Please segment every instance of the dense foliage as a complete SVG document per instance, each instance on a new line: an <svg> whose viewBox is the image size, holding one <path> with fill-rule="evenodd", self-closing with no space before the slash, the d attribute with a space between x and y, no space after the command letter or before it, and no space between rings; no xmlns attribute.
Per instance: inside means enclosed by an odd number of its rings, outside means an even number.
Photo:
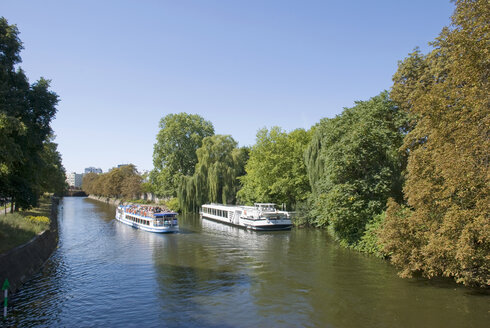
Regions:
<svg viewBox="0 0 490 328"><path fill-rule="evenodd" d="M141 193L142 179L141 175L137 171L134 165L131 164L112 169L108 172L103 174L89 173L83 176L82 189L88 194L100 196L119 198L130 199L136 198Z"/></svg>
<svg viewBox="0 0 490 328"><path fill-rule="evenodd" d="M246 175L240 178L243 186L238 193L238 198L243 202L249 204L256 202L271 202L279 204L285 204L290 208L295 208L297 203L306 200L310 191L310 187L303 158L304 151L311 139L311 132L300 128L288 133L277 127L269 129L262 129L257 132L256 143L250 150L250 157L245 167Z"/></svg>
<svg viewBox="0 0 490 328"><path fill-rule="evenodd" d="M9 25L6 19L2 17L0 21L0 198L11 200L11 204L17 208L26 208L36 205L40 195L44 192L62 192L65 188L65 171L61 164L61 157L57 149L57 145L52 142L52 130L50 124L56 113L56 106L58 102L58 96L53 92L49 90L49 81L43 78L34 83L30 84L23 70L15 67L21 62L20 54L22 44L18 36L19 32L15 25Z"/></svg>
<svg viewBox="0 0 490 328"><path fill-rule="evenodd" d="M407 206L392 201L388 209L385 227L381 236L386 252L390 252L392 262L402 269L401 274L406 277L419 272L428 277L439 276L453 277L460 282L485 286L490 285L490 240L489 157L490 141L489 134L490 90L489 86L490 64L490 7L487 0L457 0L451 28L445 28L433 44L434 50L425 56L416 51L401 63L394 77L392 97L401 107L416 117L416 125L405 139L403 147L409 153L406 184L404 188Z"/></svg>
<svg viewBox="0 0 490 328"><path fill-rule="evenodd" d="M367 101L359 101L354 107L345 109L341 114L332 119L323 119L316 128L310 144L305 153L305 160L312 189L312 214L313 224L320 227L331 225L337 237L351 245L359 241L366 229L366 225L384 210L388 197L402 198L402 171L404 167L404 161L398 150L402 143L407 122L405 113L397 108L385 92Z"/></svg>
<svg viewBox="0 0 490 328"><path fill-rule="evenodd" d="M190 176L194 174L194 170L198 160L196 152L202 145L202 140L206 137L214 134L214 129L212 123L203 119L202 116L184 113L170 114L162 118L159 124L160 130L157 135L157 140L154 146L153 161L154 165L154 169L151 174L151 179L155 193L161 196L176 196L180 182L183 176Z"/></svg>
<svg viewBox="0 0 490 328"><path fill-rule="evenodd" d="M234 204L236 201L236 195L240 185L238 178L245 173L244 167L248 157L248 150L245 148L237 148L237 143L230 135L214 135L203 139L202 147L198 149L196 153L198 159L193 176L183 176L178 194L180 203L180 208L185 211L194 211L201 205L205 203L214 202L225 204Z"/></svg>

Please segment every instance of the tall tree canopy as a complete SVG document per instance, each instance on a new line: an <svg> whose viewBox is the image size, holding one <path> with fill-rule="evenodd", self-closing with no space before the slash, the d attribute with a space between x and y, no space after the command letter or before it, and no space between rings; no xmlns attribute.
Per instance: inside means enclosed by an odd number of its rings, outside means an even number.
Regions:
<svg viewBox="0 0 490 328"><path fill-rule="evenodd" d="M316 128L310 144L305 152L305 159L313 192L313 208L314 224L321 226L331 225L339 238L349 244L355 244L363 235L367 223L384 210L389 196L401 200L403 158L399 153L407 121L405 113L399 110L390 100L387 91L367 101L358 101L353 108L347 108L339 115L332 119L323 119Z"/></svg>
<svg viewBox="0 0 490 328"><path fill-rule="evenodd" d="M490 96L489 80L490 72L490 7L487 0L458 0L452 19L452 26L443 29L440 35L432 44L434 50L425 56L416 51L398 65L391 96L404 109L416 118L416 125L405 139L403 147L409 154L406 184L404 190L408 208L404 208L395 202L391 202L387 212L386 223L382 238L386 252L392 253L391 261L402 269L401 274L406 277L419 271L426 276L448 276L466 284L490 285L490 239L489 196Z"/></svg>
<svg viewBox="0 0 490 328"><path fill-rule="evenodd" d="M163 196L176 196L182 176L189 176L193 175L197 159L196 150L202 146L202 140L206 137L214 134L214 128L211 122L204 120L201 116L194 114L180 113L178 114L170 114L162 118L159 124L160 130L157 135L157 140L154 146L153 159L154 169L151 175L151 179L157 194Z"/></svg>
<svg viewBox="0 0 490 328"><path fill-rule="evenodd" d="M240 185L238 178L245 173L244 167L248 157L248 150L245 148L237 148L237 143L230 135L215 135L204 138L202 146L196 152L198 160L196 165L194 175L183 177L179 190L178 196L181 209L185 211L192 211L198 208L202 204L210 202L216 202L224 204L233 204L236 200L236 195Z"/></svg>
<svg viewBox="0 0 490 328"><path fill-rule="evenodd" d="M43 78L31 85L22 69L16 67L21 61L20 54L22 44L18 36L19 32L15 25L9 25L6 19L2 17L0 21L0 183L0 197L9 198L20 208L24 208L36 205L39 195L45 191L59 189L59 176L64 174L59 154L56 149L56 144L51 142L52 130L50 124L56 113L56 106L58 102L58 96L53 92L49 90L49 81ZM50 175L53 179L47 179L45 175ZM51 169L58 169L55 174Z"/></svg>
<svg viewBox="0 0 490 328"><path fill-rule="evenodd" d="M256 144L251 148L250 157L245 167L246 175L240 178L243 186L238 193L238 198L242 201L249 204L256 202L274 202L278 204L286 203L289 208L294 208L298 202L304 201L307 197L310 190L310 187L303 158L304 151L311 139L311 133L302 129L298 129L288 133L282 130L278 127L272 127L270 130L266 129L262 129L257 132Z"/></svg>

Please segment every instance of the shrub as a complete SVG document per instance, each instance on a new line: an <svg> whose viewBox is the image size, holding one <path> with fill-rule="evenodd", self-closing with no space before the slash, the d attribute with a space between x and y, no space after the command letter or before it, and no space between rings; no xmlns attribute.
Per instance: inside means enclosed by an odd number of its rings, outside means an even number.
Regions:
<svg viewBox="0 0 490 328"><path fill-rule="evenodd" d="M44 216L27 216L26 219L27 220L33 223L40 224L48 224L50 223L50 219L48 217Z"/></svg>
<svg viewBox="0 0 490 328"><path fill-rule="evenodd" d="M177 212L179 212L181 209L179 205L179 201L178 198L174 197L175 198L171 198L168 200L164 201L164 205L170 210Z"/></svg>

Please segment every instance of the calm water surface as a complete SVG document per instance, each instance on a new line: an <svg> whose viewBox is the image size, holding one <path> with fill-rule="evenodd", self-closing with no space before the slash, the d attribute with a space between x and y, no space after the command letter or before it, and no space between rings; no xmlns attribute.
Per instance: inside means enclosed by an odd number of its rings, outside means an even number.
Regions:
<svg viewBox="0 0 490 328"><path fill-rule="evenodd" d="M59 216L60 230L59 246L42 271L26 284L12 300L13 306L8 321L2 323L13 326L70 327L315 327L488 327L490 320L490 295L474 290L463 288L449 281L404 280L397 277L394 269L385 261L338 247L325 232L308 229L296 229L286 232L254 233L189 216L180 216L181 234L161 235L137 230L114 220L115 207L84 198L64 198Z"/></svg>

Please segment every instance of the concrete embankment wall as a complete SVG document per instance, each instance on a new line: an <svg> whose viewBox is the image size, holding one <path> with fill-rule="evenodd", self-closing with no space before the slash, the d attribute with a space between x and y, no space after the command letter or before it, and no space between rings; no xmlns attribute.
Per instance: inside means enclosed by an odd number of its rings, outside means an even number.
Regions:
<svg viewBox="0 0 490 328"><path fill-rule="evenodd" d="M89 195L88 198L114 205L119 206L117 205L121 205L134 204L131 202L127 202L117 198L112 198L101 196L99 196ZM158 201L154 203L157 204L158 202ZM161 206L162 208L162 205L158 205Z"/></svg>
<svg viewBox="0 0 490 328"><path fill-rule="evenodd" d="M121 200L119 199L106 197L100 196L89 195L88 198L96 200L102 202L114 205L126 204Z"/></svg>
<svg viewBox="0 0 490 328"><path fill-rule="evenodd" d="M7 277L10 284L9 295L14 293L28 280L36 273L37 273L56 248L58 241L58 210L59 198L52 198L51 210L50 217L51 221L49 229L42 232L28 242L0 255L0 288ZM0 301L3 302L4 298L3 291L0 296Z"/></svg>

